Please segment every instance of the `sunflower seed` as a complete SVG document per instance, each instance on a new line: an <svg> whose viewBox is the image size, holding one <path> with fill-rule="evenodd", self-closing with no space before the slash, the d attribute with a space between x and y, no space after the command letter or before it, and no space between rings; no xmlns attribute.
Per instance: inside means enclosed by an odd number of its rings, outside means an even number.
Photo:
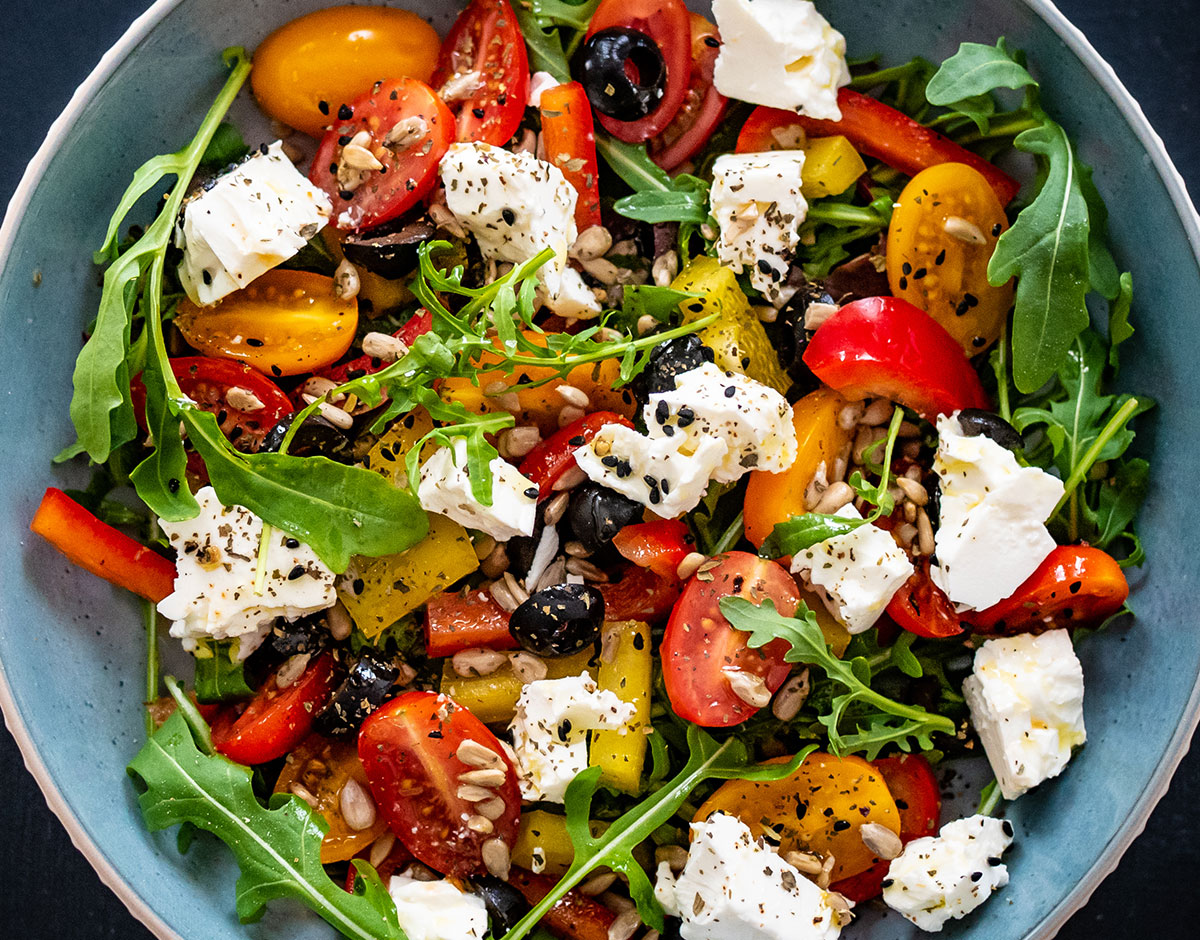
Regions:
<svg viewBox="0 0 1200 940"><path fill-rule="evenodd" d="M589 396L582 390L574 386L567 384L557 386L556 390L557 394L568 404L584 410L589 406L590 402Z"/></svg>
<svg viewBox="0 0 1200 940"><path fill-rule="evenodd" d="M809 673L806 669L797 675L790 678L775 696L772 705L772 713L778 720L786 722L791 721L797 714L807 698L810 690Z"/></svg>
<svg viewBox="0 0 1200 940"><path fill-rule="evenodd" d="M502 576L503 582L511 594L518 606L529 598L529 594L525 589L523 585L511 572L506 570Z"/></svg>
<svg viewBox="0 0 1200 940"><path fill-rule="evenodd" d="M570 495L566 493L559 493L547 503L543 512L543 521L546 526L551 526L556 525L563 517L569 504Z"/></svg>
<svg viewBox="0 0 1200 940"><path fill-rule="evenodd" d="M784 859L801 873L807 876L819 875L822 870L822 860L817 856L808 852L789 851L783 854Z"/></svg>
<svg viewBox="0 0 1200 940"><path fill-rule="evenodd" d="M817 886L823 889L827 889L831 881L831 874L836 862L834 854L829 854L823 860L820 872L816 880Z"/></svg>
<svg viewBox="0 0 1200 940"><path fill-rule="evenodd" d="M507 661L507 656L503 653L485 648L470 648L455 653L451 659L451 664L455 673L463 678L492 675Z"/></svg>
<svg viewBox="0 0 1200 940"><path fill-rule="evenodd" d="M480 569L485 576L491 578L500 578L507 569L510 563L505 544L499 542L481 562Z"/></svg>
<svg viewBox="0 0 1200 940"><path fill-rule="evenodd" d="M484 787L472 784L462 784L457 787L456 796L460 799L470 803L476 803L485 801L495 796L494 791Z"/></svg>
<svg viewBox="0 0 1200 940"><path fill-rule="evenodd" d="M301 653L292 656L286 660L276 673L275 680L278 689L283 690L291 687L300 677L307 667L311 657L311 653Z"/></svg>
<svg viewBox="0 0 1200 940"><path fill-rule="evenodd" d="M388 831L372 844L369 855L368 860L372 866L378 868L381 863L386 859L391 852L395 844L396 838L392 831Z"/></svg>
<svg viewBox="0 0 1200 940"><path fill-rule="evenodd" d="M594 583L607 583L609 579L607 573L597 566L584 558L573 557L566 560L565 569L568 573L578 575Z"/></svg>
<svg viewBox="0 0 1200 940"><path fill-rule="evenodd" d="M494 825L492 821L481 815L473 815L468 818L466 824L467 828L475 832L483 834L491 834L494 830Z"/></svg>
<svg viewBox="0 0 1200 940"><path fill-rule="evenodd" d="M527 684L545 678L547 674L547 665L541 660L532 654L525 652L509 653L509 659L513 672L523 684Z"/></svg>
<svg viewBox="0 0 1200 940"><path fill-rule="evenodd" d="M903 850L903 845L898 835L890 829L876 822L867 822L860 827L860 836L867 849L880 859L889 860L896 858Z"/></svg>
<svg viewBox="0 0 1200 940"><path fill-rule="evenodd" d="M478 814L493 821L499 818L504 814L506 807L504 800L498 796L491 797L493 798L476 803L475 808Z"/></svg>
<svg viewBox="0 0 1200 940"><path fill-rule="evenodd" d="M573 405L567 405L560 410L557 419L557 424L560 429L565 427L579 420L584 417L586 413L584 409Z"/></svg>
<svg viewBox="0 0 1200 940"><path fill-rule="evenodd" d="M593 225L581 231L569 251L569 256L581 261L599 259L609 251L613 243L612 236L605 227L598 225Z"/></svg>
<svg viewBox="0 0 1200 940"><path fill-rule="evenodd" d="M688 859L688 850L681 846L675 845L667 845L656 848L655 853L656 864L667 863L673 872L683 871Z"/></svg>
<svg viewBox="0 0 1200 940"><path fill-rule="evenodd" d="M917 521L918 541L921 554L925 556L931 556L935 549L935 543L932 525L927 512L923 509L918 509Z"/></svg>
<svg viewBox="0 0 1200 940"><path fill-rule="evenodd" d="M580 893L590 897L598 896L608 890L617 880L616 874L610 871L597 874L589 878L580 884L577 889Z"/></svg>
<svg viewBox="0 0 1200 940"><path fill-rule="evenodd" d="M761 677L743 670L734 668L724 668L722 671L729 683L731 691L742 701L755 708L760 708L768 704L772 695Z"/></svg>
<svg viewBox="0 0 1200 940"><path fill-rule="evenodd" d="M638 912L634 909L619 914L609 927L607 934L607 940L630 940L642 923Z"/></svg>
<svg viewBox="0 0 1200 940"><path fill-rule="evenodd" d="M982 231L973 223L961 217L952 215L947 217L943 225L944 232L952 237L969 244L984 245L987 241Z"/></svg>
<svg viewBox="0 0 1200 940"><path fill-rule="evenodd" d="M658 327L659 323L658 319L648 313L638 318L636 322L636 329L639 336L652 332Z"/></svg>
<svg viewBox="0 0 1200 940"><path fill-rule="evenodd" d="M679 261L678 254L673 250L668 250L653 261L652 268L652 277L655 285L662 287L668 287L676 276L679 269Z"/></svg>
<svg viewBox="0 0 1200 940"><path fill-rule="evenodd" d="M504 768L500 767L487 767L464 772L458 775L458 780L464 784L492 788L502 786L505 781L507 775Z"/></svg>
<svg viewBox="0 0 1200 940"><path fill-rule="evenodd" d="M451 76L441 87L438 93L442 100L448 104L468 99L484 87L484 81L481 71L473 70Z"/></svg>
<svg viewBox="0 0 1200 940"><path fill-rule="evenodd" d="M709 560L706 555L698 552L691 552L682 559L677 568L677 576L681 581L689 578L704 564Z"/></svg>
<svg viewBox="0 0 1200 940"><path fill-rule="evenodd" d="M910 500L919 507L924 506L928 503L928 493L923 485L905 476L901 476L896 479L896 484L903 493L906 498Z"/></svg>
<svg viewBox="0 0 1200 940"><path fill-rule="evenodd" d="M820 514L832 514L844 507L854 499L855 491L850 485L844 482L836 482L828 487L814 507L814 512Z"/></svg>
<svg viewBox="0 0 1200 940"><path fill-rule="evenodd" d="M255 393L248 389L237 386L233 386L226 392L225 399L229 407L244 412L253 412L262 410L265 406Z"/></svg>
<svg viewBox="0 0 1200 940"><path fill-rule="evenodd" d="M481 847L481 855L485 866L490 874L503 880L507 880L511 864L511 857L508 845L502 839L494 838L485 841Z"/></svg>
<svg viewBox="0 0 1200 940"><path fill-rule="evenodd" d="M368 333L363 337L362 348L364 354L385 362L394 362L408 353L409 348L402 340L389 334L374 331Z"/></svg>
<svg viewBox="0 0 1200 940"><path fill-rule="evenodd" d="M837 423L840 429L847 432L853 430L858 423L865 409L864 402L859 401L850 403L843 407L840 411L837 418Z"/></svg>
<svg viewBox="0 0 1200 940"><path fill-rule="evenodd" d="M317 797L301 784L296 781L289 786L289 791L304 801L312 808L316 809L318 805Z"/></svg>
<svg viewBox="0 0 1200 940"><path fill-rule="evenodd" d="M516 458L524 457L538 445L542 439L539 429L535 426L518 426L508 430L503 434L506 440L509 456Z"/></svg>
<svg viewBox="0 0 1200 940"><path fill-rule="evenodd" d="M456 750L456 757L463 763L473 767L484 768L503 767L503 760L497 752L477 741L467 738L462 741Z"/></svg>
<svg viewBox="0 0 1200 940"><path fill-rule="evenodd" d="M819 302L811 302L805 309L804 328L811 331L816 330L840 309L836 304Z"/></svg>
<svg viewBox="0 0 1200 940"><path fill-rule="evenodd" d="M866 409L860 419L860 423L869 426L878 426L886 424L890 421L895 408L891 401L884 398L880 398L873 401Z"/></svg>
<svg viewBox="0 0 1200 940"><path fill-rule="evenodd" d="M565 543L562 550L569 556L573 558L585 558L590 556L591 552L580 542L576 540L572 540Z"/></svg>
<svg viewBox="0 0 1200 940"><path fill-rule="evenodd" d="M348 827L355 831L363 831L374 825L377 816L375 804L368 792L357 780L350 777L342 787L339 796L339 805L342 816Z"/></svg>
<svg viewBox="0 0 1200 940"><path fill-rule="evenodd" d="M326 611L326 624L333 639L340 641L348 638L353 628L353 622L347 610L339 599L335 604Z"/></svg>

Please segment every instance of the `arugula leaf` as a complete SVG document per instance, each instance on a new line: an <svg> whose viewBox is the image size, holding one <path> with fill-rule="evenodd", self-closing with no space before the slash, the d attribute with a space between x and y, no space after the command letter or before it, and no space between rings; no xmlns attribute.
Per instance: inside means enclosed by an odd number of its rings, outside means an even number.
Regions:
<svg viewBox="0 0 1200 940"><path fill-rule="evenodd" d="M872 190L872 201L866 206L854 205L851 201L854 195L853 186L848 193L814 201L810 206L805 220L799 228L800 242L797 258L807 278L817 281L827 276L833 268L851 256L846 246L877 236L887 229L898 193L876 189Z"/></svg>
<svg viewBox="0 0 1200 940"><path fill-rule="evenodd" d="M649 315L660 323L667 323L678 310L680 304L688 300L704 296L698 292L676 290L670 287L651 284L629 284L623 286L623 294L620 323L636 329L636 325L642 316Z"/></svg>
<svg viewBox="0 0 1200 940"><path fill-rule="evenodd" d="M648 189L636 192L617 200L613 207L616 212L629 218L648 223L676 222L701 224L710 219L708 200L709 186L707 182L688 174L680 174L671 180L671 190Z"/></svg>
<svg viewBox="0 0 1200 940"><path fill-rule="evenodd" d="M229 122L223 121L218 125L204 152L199 165L201 169L220 169L240 160L248 154L249 150L240 131Z"/></svg>
<svg viewBox="0 0 1200 940"><path fill-rule="evenodd" d="M1113 372L1114 379L1119 371L1119 346L1132 337L1135 331L1130 322L1133 290L1132 275L1129 271L1119 276L1117 297L1110 307L1109 328L1109 347L1108 360Z"/></svg>
<svg viewBox="0 0 1200 940"><path fill-rule="evenodd" d="M960 105L968 99L991 98L990 93L999 88L1018 89L1037 84L1024 67L1013 59L1007 48L1005 40L1002 36L994 47L971 42L962 43L957 53L946 60L925 86L925 96L930 103L949 107L968 113Z"/></svg>
<svg viewBox="0 0 1200 940"><path fill-rule="evenodd" d="M524 37L529 55L529 64L532 71L547 71L561 82L569 82L571 78L568 60L581 40L600 0L584 0L578 4L559 0L528 0L528 2L514 2L512 6ZM572 34L565 50L561 27Z"/></svg>
<svg viewBox="0 0 1200 940"><path fill-rule="evenodd" d="M663 914L644 869L632 854L634 849L672 818L696 787L709 779L779 780L793 773L817 746L811 744L786 763L748 766L749 755L744 744L733 736L720 744L698 726L689 725L687 731L689 758L685 766L668 783L626 811L597 838L590 831L591 808L602 770L594 766L575 777L565 795L566 827L575 850L573 863L556 886L501 939L519 940L529 934L539 921L565 894L603 865L628 876L630 893L644 922L655 929L663 929Z"/></svg>
<svg viewBox="0 0 1200 940"><path fill-rule="evenodd" d="M1140 542L1130 527L1148 491L1149 483L1149 463L1141 458L1133 458L1120 464L1112 476L1101 481L1094 511L1085 502L1080 510L1095 532L1089 543L1098 548L1105 549L1120 539L1128 539L1133 547L1130 556L1122 561L1123 565L1140 565L1145 556L1140 550Z"/></svg>
<svg viewBox="0 0 1200 940"><path fill-rule="evenodd" d="M127 769L140 790L139 803L148 828L153 831L188 822L217 836L232 849L242 873L237 884L236 910L243 923L259 918L267 901L286 896L306 904L345 936L357 940L404 940L394 907L381 881L370 866L356 861L363 888L363 896L351 894L329 878L320 861L320 845L328 825L296 796L278 795L267 810L255 799L249 770L219 755L201 753L181 712L177 710L149 739Z"/></svg>
<svg viewBox="0 0 1200 940"><path fill-rule="evenodd" d="M668 192L672 190L672 182L668 174L650 159L644 144L633 144L622 142L599 130L595 135L597 152L613 170L635 193L650 190L659 190Z"/></svg>
<svg viewBox="0 0 1200 940"><path fill-rule="evenodd" d="M200 703L222 702L232 699L252 697L256 692L246 682L243 663L232 658L234 647L233 641L215 641L208 643L202 641L198 644L195 656L195 687L197 699Z"/></svg>
<svg viewBox="0 0 1200 940"><path fill-rule="evenodd" d="M172 522L193 518L199 511L199 506L186 483L187 458L179 428L179 418L168 406L168 391L163 368L165 357L153 356L148 358L142 373L146 390L146 417L155 448L132 472L130 478L140 498L157 516Z"/></svg>
<svg viewBox="0 0 1200 940"><path fill-rule="evenodd" d="M749 634L748 645L757 649L777 639L785 639L792 647L784 656L786 662L799 662L820 668L828 678L848 690L832 699L830 713L819 716L819 721L827 730L831 752L840 755L862 751L872 761L886 745L893 744L908 752L914 740L923 751L934 747L930 736L935 732L953 734L956 726L950 718L889 699L870 688L871 671L865 660L842 661L831 653L815 616L805 603L801 603L796 617L782 617L769 599L759 607L745 598L729 596L721 599L720 608L733 627ZM840 730L843 717L854 723L854 731L846 735ZM848 710L857 705L868 706L865 714L848 715Z"/></svg>

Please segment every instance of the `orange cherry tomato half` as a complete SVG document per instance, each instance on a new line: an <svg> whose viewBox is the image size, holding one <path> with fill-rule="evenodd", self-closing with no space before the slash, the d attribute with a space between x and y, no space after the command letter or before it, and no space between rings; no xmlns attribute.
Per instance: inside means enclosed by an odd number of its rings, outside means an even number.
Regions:
<svg viewBox="0 0 1200 940"><path fill-rule="evenodd" d="M198 307L185 298L180 303L174 322L188 342L206 355L218 359L237 360L265 374L280 376L307 373L326 367L344 355L354 340L358 319L357 300L336 297L333 279L310 272L275 269L209 307Z"/></svg>
<svg viewBox="0 0 1200 940"><path fill-rule="evenodd" d="M343 789L352 781L368 796L368 785L365 771L353 743L331 740L314 733L289 753L274 789L274 793L289 793L314 798L316 812L323 816L330 827L321 844L321 862L325 864L347 860L370 845L387 831L387 823L378 812L372 825L359 829L351 828L341 810Z"/></svg>
<svg viewBox="0 0 1200 940"><path fill-rule="evenodd" d="M359 734L358 749L378 809L400 841L420 861L444 874L460 877L487 872L481 855L483 843L497 839L511 848L517 837L521 801L516 772L493 733L476 717L447 696L432 692L412 691L385 704L366 719ZM479 763L466 763L458 756L460 747L470 740L496 755L490 766L503 771L503 782L490 788L494 795L475 802L460 794L462 774L481 769ZM480 802L500 801L487 809L495 815L490 832L466 824L479 813Z"/></svg>
<svg viewBox="0 0 1200 940"><path fill-rule="evenodd" d="M1044 632L1052 629L1099 623L1121 610L1129 594L1129 586L1121 567L1112 557L1100 549L1080 545L1056 547L1011 596L982 611L966 612L961 616L979 632L1006 635Z"/></svg>
<svg viewBox="0 0 1200 940"><path fill-rule="evenodd" d="M758 603L770 598L782 616L791 616L800 604L800 592L792 575L778 563L736 550L719 557L720 563L713 569L692 576L670 616L661 647L664 682L673 709L680 717L704 727L728 727L745 721L760 709L733 692L733 674L740 672L762 681L772 695L786 680L792 666L783 660L790 647L786 640L778 639L756 650L747 645L748 634L734 628L718 607L723 596L743 596Z"/></svg>
<svg viewBox="0 0 1200 940"><path fill-rule="evenodd" d="M309 173L310 180L326 192L333 205L332 219L338 230L361 231L394 219L419 202L436 184L438 163L454 139L453 114L427 84L415 79L403 78L379 82L350 104L339 107L330 130L323 136ZM380 164L378 169L362 167L365 158L360 150L353 151L360 165L356 167L345 155L347 146L361 147ZM356 143L365 131L365 143Z"/></svg>
<svg viewBox="0 0 1200 940"><path fill-rule="evenodd" d="M293 20L271 33L254 52L250 86L261 108L271 117L318 139L337 118L339 107L355 100L379 80L407 77L428 82L436 64L440 43L437 33L424 19L412 11L379 6L341 5L318 10Z"/></svg>
<svg viewBox="0 0 1200 940"><path fill-rule="evenodd" d="M456 20L441 48L433 83L434 87L444 90L452 79L474 79L463 97L447 96L455 117L458 141L487 143L500 146L509 142L520 124L528 98L529 69L525 42L509 0L473 0Z"/></svg>

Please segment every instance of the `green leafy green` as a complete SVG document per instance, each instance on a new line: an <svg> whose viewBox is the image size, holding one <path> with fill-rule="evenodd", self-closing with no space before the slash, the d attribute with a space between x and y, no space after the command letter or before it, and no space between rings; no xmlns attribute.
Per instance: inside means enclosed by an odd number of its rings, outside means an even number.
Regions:
<svg viewBox="0 0 1200 940"><path fill-rule="evenodd" d="M601 131L596 133L596 146L598 155L604 159L609 166L635 193L649 190L672 191L671 177L650 159L644 144L633 144L622 142Z"/></svg>
<svg viewBox="0 0 1200 940"><path fill-rule="evenodd" d="M1119 352L1118 347L1132 337L1135 331L1130 322L1133 292L1132 274L1128 272L1119 275L1117 296L1111 307L1109 322L1109 347L1108 360L1115 377L1119 370Z"/></svg>
<svg viewBox="0 0 1200 940"><path fill-rule="evenodd" d="M905 751L911 750L913 740L923 750L933 748L931 736L935 732L953 734L956 726L950 718L887 698L870 688L871 670L863 660L842 661L830 652L814 613L802 602L795 618L779 615L770 599L758 607L745 598L731 596L720 599L720 609L733 627L749 634L748 645L757 649L777 639L785 639L792 648L784 655L787 662L799 662L820 668L826 676L847 690L832 699L830 712L818 717L828 734L831 752L839 755L860 752L872 761L884 747L893 744ZM855 729L847 734L841 731L844 717ZM852 706L867 706L864 712L851 711Z"/></svg>
<svg viewBox="0 0 1200 940"><path fill-rule="evenodd" d="M243 663L233 659L234 641L215 641L198 648L195 658L195 688L198 701L205 703L220 702L253 696L255 691L246 682ZM200 649L209 655L201 655Z"/></svg>
<svg viewBox="0 0 1200 940"><path fill-rule="evenodd" d="M531 71L547 71L560 82L571 81L568 61L582 38L600 0L583 0L579 4L558 0L526 0L512 5L526 43Z"/></svg>
<svg viewBox="0 0 1200 940"><path fill-rule="evenodd" d="M728 551L741 539L744 533L744 514L743 509L746 485L745 481L734 484L710 483L700 503L687 517L687 521L696 539L697 550L705 555L712 556Z"/></svg>
<svg viewBox="0 0 1200 940"><path fill-rule="evenodd" d="M642 316L650 316L660 323L668 323L674 314L678 313L679 305L685 301L701 297L699 292L676 290L670 287L651 284L629 284L623 286L623 292L620 324L625 325L634 330Z"/></svg>
<svg viewBox="0 0 1200 940"><path fill-rule="evenodd" d="M931 76L925 89L926 98L932 103L947 106L963 112L959 105L966 99L990 98L990 93L998 88L1020 89L1036 83L1023 66L1013 59L1007 48L1005 41L1002 37L994 47L967 41L961 44L958 52L945 61L937 72Z"/></svg>
<svg viewBox="0 0 1200 940"><path fill-rule="evenodd" d="M887 229L897 194L887 190L872 190L872 201L866 206L853 205L854 187L848 193L814 201L799 229L800 241L797 258L807 278L817 281L827 276L832 269L851 256L846 247L876 237Z"/></svg>
<svg viewBox="0 0 1200 940"><path fill-rule="evenodd" d="M221 121L205 149L199 165L201 169L220 169L240 160L249 153L249 148L239 130L229 122Z"/></svg>
<svg viewBox="0 0 1200 940"><path fill-rule="evenodd" d="M655 188L643 190L617 200L614 204L614 210L620 214L639 221L650 223L676 222L705 223L710 217L708 202L709 185L704 181L688 174L680 174L671 179L671 189L666 191Z"/></svg>
<svg viewBox="0 0 1200 940"><path fill-rule="evenodd" d="M562 897L599 868L606 867L624 874L629 880L630 893L643 921L655 929L663 928L663 914L646 873L633 856L633 850L673 816L697 786L709 779L741 779L760 781L781 779L793 773L816 745L807 748L785 763L748 767L750 757L743 743L733 736L720 744L699 727L689 724L687 734L689 758L685 766L669 782L625 812L598 837L592 835L589 822L601 771L597 766L578 775L567 788L565 800L567 830L575 850L573 863L555 887L501 939L516 940L525 937Z"/></svg>
<svg viewBox="0 0 1200 940"><path fill-rule="evenodd" d="M140 790L139 803L148 828L155 831L186 822L217 836L231 848L242 872L237 884L236 910L243 923L259 919L267 901L287 896L309 906L344 936L361 940L402 940L403 936L389 895L372 868L356 860L364 894L350 894L329 878L320 861L320 845L328 825L296 796L278 795L266 809L255 799L249 770L219 755L201 752L182 713L177 710L147 742L127 768Z"/></svg>

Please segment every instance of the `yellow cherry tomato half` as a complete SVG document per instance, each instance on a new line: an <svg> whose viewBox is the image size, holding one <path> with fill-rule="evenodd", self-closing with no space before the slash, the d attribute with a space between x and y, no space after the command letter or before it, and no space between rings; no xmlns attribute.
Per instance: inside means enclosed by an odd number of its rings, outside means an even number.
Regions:
<svg viewBox="0 0 1200 940"><path fill-rule="evenodd" d="M441 42L435 30L417 14L406 10L375 6L340 6L319 10L291 21L270 34L254 52L251 85L259 105L269 116L319 139L335 119L339 108L366 93L374 82L407 77L429 82L436 64Z"/></svg>
<svg viewBox="0 0 1200 940"><path fill-rule="evenodd" d="M186 299L181 301L174 321L187 342L206 356L241 361L267 375L280 376L312 372L336 362L348 350L354 338L358 320L357 300L336 297L333 279L315 273L275 269L209 307L198 307Z"/></svg>
<svg viewBox="0 0 1200 940"><path fill-rule="evenodd" d="M694 819L700 822L716 811L739 817L757 838L770 826L769 842L778 845L781 853L796 850L835 858L830 880L837 881L860 873L880 861L862 842L861 827L874 821L899 835L900 821L898 809L882 775L866 761L855 756L838 757L821 751L810 754L794 775L770 782L727 781L701 806ZM766 763L788 760L782 757Z"/></svg>
<svg viewBox="0 0 1200 940"><path fill-rule="evenodd" d="M997 288L988 283L987 267L998 238L1008 227L1007 216L992 187L978 171L962 163L943 163L919 172L904 189L893 213L887 238L887 271L891 292L924 310L955 338L971 357L997 342L1013 302L1013 281Z"/></svg>

